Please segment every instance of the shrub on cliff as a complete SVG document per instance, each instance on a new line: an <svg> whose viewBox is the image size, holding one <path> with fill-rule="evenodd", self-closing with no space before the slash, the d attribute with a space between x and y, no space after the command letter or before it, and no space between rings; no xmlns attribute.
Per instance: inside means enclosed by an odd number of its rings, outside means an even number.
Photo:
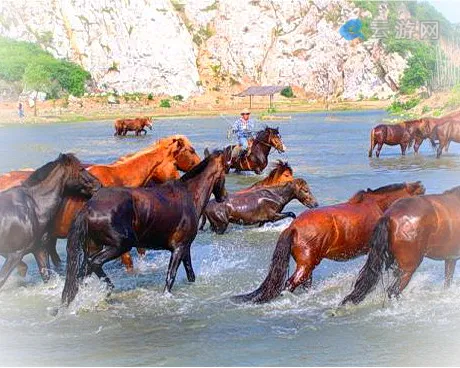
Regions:
<svg viewBox="0 0 460 368"><path fill-rule="evenodd" d="M53 98L62 91L77 96L81 96L84 92L85 82L90 79L91 75L77 64L63 60L56 59L49 53L43 50L36 44L8 39L0 36L0 78L9 82L22 81L26 84L27 80L31 86L33 70L39 71L41 84L47 86L47 90L42 91L53 94ZM43 83L43 77L47 78L47 82ZM50 86L54 89L50 92ZM26 89L31 87L25 85ZM27 68L29 71L26 76Z"/></svg>

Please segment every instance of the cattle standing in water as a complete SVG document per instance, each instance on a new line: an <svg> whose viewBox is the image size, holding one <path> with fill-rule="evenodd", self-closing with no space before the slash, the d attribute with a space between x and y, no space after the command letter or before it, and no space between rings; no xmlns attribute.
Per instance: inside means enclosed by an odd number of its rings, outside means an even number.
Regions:
<svg viewBox="0 0 460 368"><path fill-rule="evenodd" d="M103 265L135 247L170 250L171 254L167 275L165 290L171 291L179 265L183 261L188 280L192 283L195 279L191 262L190 247L198 232L199 221L212 193L218 201L223 201L226 195L225 186L225 173L227 164L223 152L219 151L209 156L193 169L178 180L152 186L147 188L104 188L85 205L73 222L67 245L67 274L61 302L68 305L77 295L80 280L94 272L99 277L104 279L111 288L112 284L103 270ZM92 255L88 254L87 249L88 244L95 244L101 251Z"/></svg>
<svg viewBox="0 0 460 368"><path fill-rule="evenodd" d="M370 293L377 283L384 268L393 268L395 279L393 283L387 290L389 297L398 296L408 284L413 274L421 263L424 257L440 260L445 260L445 287L450 286L454 273L456 262L460 257L460 186L439 194L402 199L390 206L378 222L373 232L369 245L371 249L367 260L360 272L353 290L341 303L343 305L349 302L356 304L360 303Z"/></svg>
<svg viewBox="0 0 460 368"><path fill-rule="evenodd" d="M288 203L294 199L298 199L302 204L310 208L317 207L318 203L312 194L308 185L304 179L294 179L293 181L285 183L281 185L255 189L244 193L236 193L231 195L223 202L210 201L203 215L201 228L203 228L207 218L211 225L211 229L219 234L223 234L230 223L237 223L245 225L259 224L259 227L265 223L278 221L287 217L296 218L295 214L291 212L281 212Z"/></svg>
<svg viewBox="0 0 460 368"><path fill-rule="evenodd" d="M147 135L147 131L143 128L147 127L152 131L152 126L153 120L152 118L144 117L145 118L123 119L117 119L114 125L115 131L114 135L117 136L122 136L120 135L126 136L128 131L135 131L135 135L138 136L142 132Z"/></svg>
<svg viewBox="0 0 460 368"><path fill-rule="evenodd" d="M25 254L33 253L43 280L47 281L49 277L49 267L47 250L43 245L42 239L47 235L65 195L71 194L89 197L95 193L101 186L99 181L82 167L79 161L72 154L62 154L54 161L46 164L35 171L22 185L14 187L0 193L0 254L7 258L0 271L0 287L2 287L11 273L20 263Z"/></svg>
<svg viewBox="0 0 460 368"><path fill-rule="evenodd" d="M278 296L284 288L292 292L300 285L309 288L312 283L312 270L325 258L337 261L346 261L367 253L369 249L369 240L376 224L385 211L391 204L399 199L423 194L426 190L420 182L388 185L374 190L361 191L354 195L348 202L306 211L294 220L287 229L282 232L273 254L272 261L267 277L259 288L251 293L234 297L235 302L250 301L258 303L268 302ZM285 282L288 270L290 254L296 262L296 269L293 275Z"/></svg>

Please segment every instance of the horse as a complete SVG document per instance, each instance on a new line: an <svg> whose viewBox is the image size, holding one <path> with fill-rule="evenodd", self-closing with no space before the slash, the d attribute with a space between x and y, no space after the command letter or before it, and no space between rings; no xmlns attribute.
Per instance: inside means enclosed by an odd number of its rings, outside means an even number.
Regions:
<svg viewBox="0 0 460 368"><path fill-rule="evenodd" d="M336 261L346 261L365 254L369 251L369 240L376 223L391 204L399 199L423 194L426 190L420 182L387 185L374 190L360 191L345 203L328 206L304 212L292 222L288 228L281 233L273 254L271 266L266 278L259 288L251 293L234 297L236 302L249 301L260 303L268 302L278 296L284 288L292 292L301 285L308 289L312 284L312 271L324 258ZM287 274L290 253L296 262L296 269L294 273L285 283L284 281Z"/></svg>
<svg viewBox="0 0 460 368"><path fill-rule="evenodd" d="M227 159L230 163L228 171L232 168L236 169L236 171L253 171L257 174L261 174L268 164L268 156L272 148L274 148L280 153L285 152L286 148L282 140L278 128L274 128L266 127L265 129L258 132L249 151L236 157L232 157L232 152L235 146L235 145L227 146L224 150Z"/></svg>
<svg viewBox="0 0 460 368"><path fill-rule="evenodd" d="M286 162L279 160L273 165L272 171L263 179L255 183L249 187L242 189L236 192L236 194L245 193L256 189L278 185L294 180L292 167Z"/></svg>
<svg viewBox="0 0 460 368"><path fill-rule="evenodd" d="M369 157L372 157L373 151L376 145L377 146L376 155L377 159L380 155L380 153L383 146L385 144L392 146L396 145L400 145L401 149L401 154L405 155L407 149L412 141L410 132L406 128L406 127L403 123L394 125L382 124L378 125L371 130L370 137L370 148L368 154Z"/></svg>
<svg viewBox="0 0 460 368"><path fill-rule="evenodd" d="M451 119L441 124L435 126L431 133L430 139L434 141L437 140L440 142L437 148L436 157L440 158L441 155L444 148L447 148L452 141L460 144L460 118L457 119Z"/></svg>
<svg viewBox="0 0 460 368"><path fill-rule="evenodd" d="M101 181L102 185L106 187L116 186L135 187L141 187L152 181L160 183L181 177L178 170L188 171L200 162L200 158L188 139L184 136L178 135L161 139L156 143L136 153L122 157L114 163L107 165L95 165L88 167L88 171ZM66 238L72 221L79 210L83 207L85 200L80 198L69 197L62 203L46 245L54 265L59 268L61 261L56 249L57 238ZM122 256L122 262L129 272L134 268L130 253ZM26 263L21 263L20 274L25 275L27 268Z"/></svg>
<svg viewBox="0 0 460 368"><path fill-rule="evenodd" d="M147 126L151 131L152 128L153 119L148 117L142 117L144 118L124 119L116 119L114 126L115 130L114 136L121 135L126 136L128 131L135 131L135 136L139 136L143 131L146 136L147 132L144 128Z"/></svg>
<svg viewBox="0 0 460 368"><path fill-rule="evenodd" d="M437 260L445 260L445 287L449 287L452 281L457 259L460 259L460 185L440 194L426 195L418 197L402 199L390 206L378 222L373 232L370 242L371 250L365 264L360 271L352 292L342 300L341 306L351 302L355 304L362 302L375 286L379 279L384 267L388 270L393 269L395 278L393 283L386 290L390 297L399 296L410 281L412 276L425 257Z"/></svg>
<svg viewBox="0 0 460 368"><path fill-rule="evenodd" d="M195 281L195 275L191 264L190 247L198 232L199 219L213 193L218 203L226 199L225 180L226 163L223 151L217 151L207 157L198 165L179 179L162 184L155 184L147 188L104 188L86 203L73 222L67 245L67 267L65 284L62 296L63 304L68 305L77 295L79 280L93 272L99 277L104 279L110 288L114 287L102 268L105 263L120 256L134 247L169 250L171 255L166 278L165 290L170 292L173 285L178 267L182 261L189 282ZM101 249L97 254L88 255L87 248L92 242Z"/></svg>
<svg viewBox="0 0 460 368"><path fill-rule="evenodd" d="M252 225L258 223L260 227L265 223L278 221L287 217L295 218L297 216L292 212L282 212L285 206L294 199L298 200L304 205L309 208L317 207L318 203L312 193L306 181L298 178L280 185L254 189L248 192L229 195L226 201L219 203L214 200L210 201L206 208L202 217L202 223L200 229L203 229L207 218L211 225L211 230L219 234L223 234L230 223L239 223L245 225Z"/></svg>
<svg viewBox="0 0 460 368"><path fill-rule="evenodd" d="M47 234L62 201L65 195L72 194L89 197L95 193L101 186L100 182L92 175L83 168L77 158L70 154L60 154L56 160L48 163L35 171L23 184L0 193L0 254L6 258L0 272L0 288L2 287L11 273L19 264L26 254L33 253L42 278L46 282L49 278L48 254L41 241Z"/></svg>

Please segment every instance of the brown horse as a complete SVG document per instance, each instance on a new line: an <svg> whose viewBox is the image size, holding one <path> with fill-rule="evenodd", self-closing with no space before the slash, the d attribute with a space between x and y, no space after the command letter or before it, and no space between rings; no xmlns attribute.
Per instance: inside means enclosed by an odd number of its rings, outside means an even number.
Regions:
<svg viewBox="0 0 460 368"><path fill-rule="evenodd" d="M210 201L204 212L202 219L201 229L203 229L207 218L211 225L211 229L219 234L223 234L230 223L237 223L245 225L251 225L259 223L259 227L265 223L278 221L287 217L296 218L294 212L281 212L288 203L294 199L298 200L304 205L310 208L317 207L318 204L309 187L306 181L302 179L295 179L280 185L254 189L248 192L231 194L224 202L220 203L214 201Z"/></svg>
<svg viewBox="0 0 460 368"><path fill-rule="evenodd" d="M105 165L94 165L86 169L92 174L106 187L114 186L139 187L146 185L150 181L163 182L180 177L179 170L188 171L199 163L200 159L188 139L184 136L174 136L161 139L157 143L138 152L121 158L113 164ZM85 199L70 197L63 202L58 212L52 233L46 245L54 264L59 267L60 259L56 251L56 238L66 238L72 222L77 212L83 207ZM129 254L125 254L121 260L130 272L132 269L132 260ZM20 273L25 274L28 266L24 263L20 264Z"/></svg>
<svg viewBox="0 0 460 368"><path fill-rule="evenodd" d="M312 285L312 270L325 258L337 261L346 261L367 253L369 249L369 240L376 224L386 209L398 199L423 194L426 188L419 182L388 185L374 190L361 191L354 195L348 202L307 211L295 219L287 229L282 232L275 249L268 275L260 287L252 293L235 297L235 301L251 301L259 303L269 301L278 296L284 287L293 292L300 284L308 288ZM293 275L284 283L288 268L290 253L298 265Z"/></svg>
<svg viewBox="0 0 460 368"><path fill-rule="evenodd" d="M114 136L121 135L126 136L128 131L135 131L135 135L138 136L142 132L147 135L147 131L143 128L147 127L152 130L153 119L148 117L142 117L144 118L124 119L116 119L114 126L115 130Z"/></svg>
<svg viewBox="0 0 460 368"><path fill-rule="evenodd" d="M118 257L133 247L140 247L161 250L169 250L171 254L167 275L165 290L171 291L180 262L184 264L188 280L192 282L196 280L191 261L190 247L198 232L199 219L213 193L217 201L223 201L226 195L225 186L225 173L226 167L225 156L221 150L209 156L193 169L178 180L145 188L103 188L80 211L72 225L67 246L67 273L62 298L63 304L69 304L77 295L79 280L93 272L113 287L102 267L105 263ZM87 248L92 243L102 250L95 254L88 254Z"/></svg>
<svg viewBox="0 0 460 368"><path fill-rule="evenodd" d="M284 152L286 148L282 140L278 129L267 127L265 129L258 132L251 146L249 156L247 152L237 157L232 157L232 152L235 146L235 145L228 146L224 149L227 159L230 164L228 170L232 168L236 169L236 171L253 171L257 174L261 174L268 164L268 156L272 148L275 148L280 153Z"/></svg>
<svg viewBox="0 0 460 368"><path fill-rule="evenodd" d="M412 141L410 132L406 128L405 123L391 125L385 124L381 124L375 127L371 130L370 137L370 148L368 154L369 157L372 157L373 150L377 145L376 157L379 157L382 148L384 144L392 146L396 145L400 145L402 155L405 155L407 149Z"/></svg>
<svg viewBox="0 0 460 368"><path fill-rule="evenodd" d="M377 283L384 267L394 269L395 281L387 290L389 296L398 296L408 284L413 274L421 263L424 257L440 260L445 260L445 286L448 287L451 283L457 260L460 256L460 185L441 194L433 195L426 195L414 198L408 198L398 201L388 208L374 229L370 243L371 250L367 260L360 272L352 292L343 300L342 305L350 302L357 304L361 302Z"/></svg>
<svg viewBox="0 0 460 368"><path fill-rule="evenodd" d="M443 123L435 126L431 133L430 139L434 141L437 140L440 142L437 148L437 159L441 156L443 149L447 148L451 141L452 142L460 143L460 118L456 119L444 119L442 120L447 120Z"/></svg>
<svg viewBox="0 0 460 368"><path fill-rule="evenodd" d="M236 192L237 194L244 193L260 188L283 184L294 180L293 174L293 170L289 164L280 160L278 160L273 166L272 171L263 179L255 183L249 187L242 189Z"/></svg>

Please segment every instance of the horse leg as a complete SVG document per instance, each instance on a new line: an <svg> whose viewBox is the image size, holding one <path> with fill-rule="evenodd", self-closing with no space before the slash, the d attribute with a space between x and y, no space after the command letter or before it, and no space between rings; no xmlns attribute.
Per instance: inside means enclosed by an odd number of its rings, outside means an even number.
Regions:
<svg viewBox="0 0 460 368"><path fill-rule="evenodd" d="M144 248L136 248L137 250L137 252L141 259L145 258L146 253L146 249Z"/></svg>
<svg viewBox="0 0 460 368"><path fill-rule="evenodd" d="M384 143L378 143L376 153L376 157L379 158L381 150L382 150L383 144Z"/></svg>
<svg viewBox="0 0 460 368"><path fill-rule="evenodd" d="M105 273L102 268L105 263L121 256L127 249L119 244L114 246L106 246L99 252L89 259L89 268L90 272L93 272L106 283L111 290L114 287L113 284L109 278Z"/></svg>
<svg viewBox="0 0 460 368"><path fill-rule="evenodd" d="M0 270L0 288L2 287L8 278L11 273L17 266L21 261L24 255L25 255L25 251L16 251L18 252L10 253L7 255L6 260Z"/></svg>
<svg viewBox="0 0 460 368"><path fill-rule="evenodd" d="M304 290L309 291L307 290L311 289L312 283L312 276L310 273L310 277L305 281L301 284L301 286Z"/></svg>
<svg viewBox="0 0 460 368"><path fill-rule="evenodd" d="M177 270L183 258L184 253L184 249L183 246L179 246L173 250L171 256L168 268L165 287L164 290L170 292L174 283L177 272Z"/></svg>
<svg viewBox="0 0 460 368"><path fill-rule="evenodd" d="M300 266L298 263L296 269L294 273L286 282L285 288L292 292L299 286L308 283L308 281L311 280L312 273L313 269L309 264L301 264ZM310 281L310 285L311 285L311 281Z"/></svg>
<svg viewBox="0 0 460 368"><path fill-rule="evenodd" d="M58 270L61 266L61 261L60 257L57 252L57 238L53 236L48 236L50 237L46 237L43 241L43 245L52 261L53 264Z"/></svg>
<svg viewBox="0 0 460 368"><path fill-rule="evenodd" d="M270 221L273 222L279 221L285 218L290 217L294 219L296 218L296 215L292 212L287 212L283 213L276 213L272 215Z"/></svg>
<svg viewBox="0 0 460 368"><path fill-rule="evenodd" d="M28 269L28 268L27 264L23 261L21 260L18 265L17 268L18 273L21 277L25 277L27 273Z"/></svg>
<svg viewBox="0 0 460 368"><path fill-rule="evenodd" d="M189 282L195 282L195 275L194 271L192 267L190 251L190 247L184 251L183 264L186 271L187 278Z"/></svg>
<svg viewBox="0 0 460 368"><path fill-rule="evenodd" d="M401 153L404 157L406 155L407 143L401 143L400 145L401 149Z"/></svg>
<svg viewBox="0 0 460 368"><path fill-rule="evenodd" d="M448 153L448 151L451 141L448 141L445 147L445 152Z"/></svg>
<svg viewBox="0 0 460 368"><path fill-rule="evenodd" d="M450 287L452 282L455 269L457 260L455 258L454 260L450 259L445 261L445 281L444 286L445 288L449 288Z"/></svg>
<svg viewBox="0 0 460 368"><path fill-rule="evenodd" d="M130 252L126 252L121 255L121 261L122 263L125 267L128 273L132 273L133 271L133 263L132 258Z"/></svg>
<svg viewBox="0 0 460 368"><path fill-rule="evenodd" d="M50 269L49 256L47 250L43 248L39 248L33 252L33 254L37 263L41 277L46 284L48 282L50 277L49 270Z"/></svg>

